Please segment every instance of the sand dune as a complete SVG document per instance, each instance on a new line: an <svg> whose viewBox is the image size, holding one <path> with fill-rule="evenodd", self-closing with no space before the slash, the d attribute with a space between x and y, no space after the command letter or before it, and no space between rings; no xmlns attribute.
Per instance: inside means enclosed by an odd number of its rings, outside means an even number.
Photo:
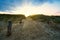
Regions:
<svg viewBox="0 0 60 40"><path fill-rule="evenodd" d="M24 22L21 24L13 25L12 28L12 35L10 37L6 37L6 31L3 31L3 33L0 33L0 40L60 40L60 30L58 31L53 28L48 24L47 23L39 22L33 20L29 18L30 19L26 19L22 21Z"/></svg>

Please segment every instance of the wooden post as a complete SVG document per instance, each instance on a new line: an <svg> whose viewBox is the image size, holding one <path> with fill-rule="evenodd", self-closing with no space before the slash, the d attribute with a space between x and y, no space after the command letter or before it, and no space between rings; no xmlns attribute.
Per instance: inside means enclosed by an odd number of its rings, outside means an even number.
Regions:
<svg viewBox="0 0 60 40"><path fill-rule="evenodd" d="M19 23L20 23L21 25L22 21L21 19Z"/></svg>
<svg viewBox="0 0 60 40"><path fill-rule="evenodd" d="M12 22L10 21L8 21L7 32L7 36L10 36L12 32L11 33L12 26Z"/></svg>

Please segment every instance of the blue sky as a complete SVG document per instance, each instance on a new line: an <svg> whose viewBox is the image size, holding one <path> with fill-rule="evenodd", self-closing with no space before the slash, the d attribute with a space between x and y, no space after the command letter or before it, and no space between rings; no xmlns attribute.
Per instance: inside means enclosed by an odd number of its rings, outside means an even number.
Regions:
<svg viewBox="0 0 60 40"><path fill-rule="evenodd" d="M13 10L11 9L17 6L21 6L24 1L27 1L25 0L0 0L0 11ZM37 5L42 5L47 2L49 2L49 3L54 5L55 7L55 3L59 8L60 6L60 0L27 0L28 3L28 1L32 3L32 5L39 6Z"/></svg>
<svg viewBox="0 0 60 40"><path fill-rule="evenodd" d="M59 12L60 12L60 0L0 0L0 13L1 11L4 12L8 10L9 11L14 10L14 8L20 6L18 7L22 7L22 6L24 3L25 2L29 5L30 2L31 4L31 6L41 6L45 4L46 3L50 5L51 6L56 7Z"/></svg>
<svg viewBox="0 0 60 40"><path fill-rule="evenodd" d="M21 6L22 4L22 0L0 0L0 11L12 10L12 6L13 8L19 5Z"/></svg>

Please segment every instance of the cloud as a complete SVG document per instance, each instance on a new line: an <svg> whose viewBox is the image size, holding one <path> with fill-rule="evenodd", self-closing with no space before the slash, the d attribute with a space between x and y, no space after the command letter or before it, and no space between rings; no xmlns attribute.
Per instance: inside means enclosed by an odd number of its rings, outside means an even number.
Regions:
<svg viewBox="0 0 60 40"><path fill-rule="evenodd" d="M0 11L0 14L9 14L9 12L4 12Z"/></svg>
<svg viewBox="0 0 60 40"><path fill-rule="evenodd" d="M31 0L32 4L35 5L41 5L45 3L46 2L48 1L46 0Z"/></svg>
<svg viewBox="0 0 60 40"><path fill-rule="evenodd" d="M42 4L49 2L47 3L53 4L55 2L60 2L60 0L31 0L32 5L37 5L35 6L40 5L44 5Z"/></svg>

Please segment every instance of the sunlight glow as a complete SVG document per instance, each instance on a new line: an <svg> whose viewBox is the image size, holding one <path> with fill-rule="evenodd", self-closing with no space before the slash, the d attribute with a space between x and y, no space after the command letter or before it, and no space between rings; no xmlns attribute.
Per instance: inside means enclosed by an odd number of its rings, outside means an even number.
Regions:
<svg viewBox="0 0 60 40"><path fill-rule="evenodd" d="M12 9L12 14L24 14L26 17L30 15L40 14L49 15L54 15L54 13L58 10L56 8L52 7L47 4L45 4L41 6L37 6L25 5L21 7L16 7L13 11Z"/></svg>

